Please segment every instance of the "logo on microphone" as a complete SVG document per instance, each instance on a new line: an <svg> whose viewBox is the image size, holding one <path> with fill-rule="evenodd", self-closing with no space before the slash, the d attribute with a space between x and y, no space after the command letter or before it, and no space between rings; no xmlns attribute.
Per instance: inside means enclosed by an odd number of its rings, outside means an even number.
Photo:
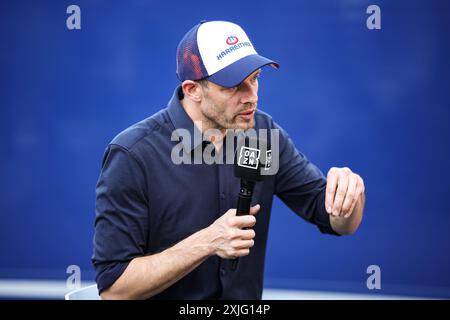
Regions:
<svg viewBox="0 0 450 320"><path fill-rule="evenodd" d="M258 169L260 154L260 150L258 149L247 147L243 147L240 149L240 153L238 161L238 166L244 167L257 170Z"/></svg>
<svg viewBox="0 0 450 320"><path fill-rule="evenodd" d="M228 37L226 41L227 44L229 45L233 45L237 43L239 41L237 37L232 35Z"/></svg>

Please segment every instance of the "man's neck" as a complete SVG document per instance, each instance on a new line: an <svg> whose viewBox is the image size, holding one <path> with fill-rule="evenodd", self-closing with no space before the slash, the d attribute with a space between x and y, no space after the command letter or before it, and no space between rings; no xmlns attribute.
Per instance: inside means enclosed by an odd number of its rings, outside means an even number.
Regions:
<svg viewBox="0 0 450 320"><path fill-rule="evenodd" d="M221 148L225 137L228 129L223 128L219 128L210 120L205 118L199 110L199 107L189 103L186 103L186 100L181 100L180 102L185 111L194 123L194 124L201 133L204 139L209 141L214 144L216 150L219 151Z"/></svg>

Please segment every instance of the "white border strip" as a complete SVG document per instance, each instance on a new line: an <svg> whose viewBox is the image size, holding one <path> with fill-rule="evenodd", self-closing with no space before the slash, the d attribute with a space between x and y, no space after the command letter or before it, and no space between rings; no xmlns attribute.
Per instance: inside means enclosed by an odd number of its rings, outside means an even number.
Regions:
<svg viewBox="0 0 450 320"><path fill-rule="evenodd" d="M40 281L42 280L30 280L24 279L10 280L2 279L0 282L0 297L9 298L29 298L52 299L64 299L65 295L70 291L66 285L66 281L54 280ZM95 284L94 282L81 282L81 288Z"/></svg>
<svg viewBox="0 0 450 320"><path fill-rule="evenodd" d="M66 294L72 291L67 289L65 281L49 280L47 281L22 279L18 280L10 280L4 279L0 281L0 297L18 299L22 298L51 299L64 299ZM387 300L396 299L394 300L427 299L431 298L419 297L397 296L387 295L349 293L337 292L310 291L271 289L264 289L262 298L265 300L363 300L376 300L380 299ZM95 282L81 282L81 288L95 285Z"/></svg>
<svg viewBox="0 0 450 320"><path fill-rule="evenodd" d="M339 292L310 291L287 290L270 289L264 289L262 299L265 300L416 300L431 299L429 298L418 297L396 296L390 295L368 294L349 293Z"/></svg>

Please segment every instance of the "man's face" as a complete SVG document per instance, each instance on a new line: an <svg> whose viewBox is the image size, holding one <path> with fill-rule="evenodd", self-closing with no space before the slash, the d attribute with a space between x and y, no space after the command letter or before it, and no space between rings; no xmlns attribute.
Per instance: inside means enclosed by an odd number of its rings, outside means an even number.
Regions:
<svg viewBox="0 0 450 320"><path fill-rule="evenodd" d="M246 78L240 85L232 88L228 88L222 87L210 82L205 86L202 87L203 97L200 107L203 115L210 123L214 128L221 129L237 129L246 130L254 127L254 115L256 110L258 98L258 77L262 71L259 69Z"/></svg>

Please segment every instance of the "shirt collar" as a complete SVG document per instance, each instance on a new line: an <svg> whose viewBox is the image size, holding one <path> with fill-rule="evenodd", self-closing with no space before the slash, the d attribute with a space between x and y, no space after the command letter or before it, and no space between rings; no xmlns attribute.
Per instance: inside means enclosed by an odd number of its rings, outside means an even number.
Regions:
<svg viewBox="0 0 450 320"><path fill-rule="evenodd" d="M184 98L181 86L178 86L175 90L171 99L168 104L168 113L171 121L175 129L184 129L188 131L190 135L191 139L182 139L178 134L177 136L183 141L181 141L185 150L190 152L202 143L203 138L202 134L198 128L194 124L192 120L186 112L181 104L180 99Z"/></svg>

